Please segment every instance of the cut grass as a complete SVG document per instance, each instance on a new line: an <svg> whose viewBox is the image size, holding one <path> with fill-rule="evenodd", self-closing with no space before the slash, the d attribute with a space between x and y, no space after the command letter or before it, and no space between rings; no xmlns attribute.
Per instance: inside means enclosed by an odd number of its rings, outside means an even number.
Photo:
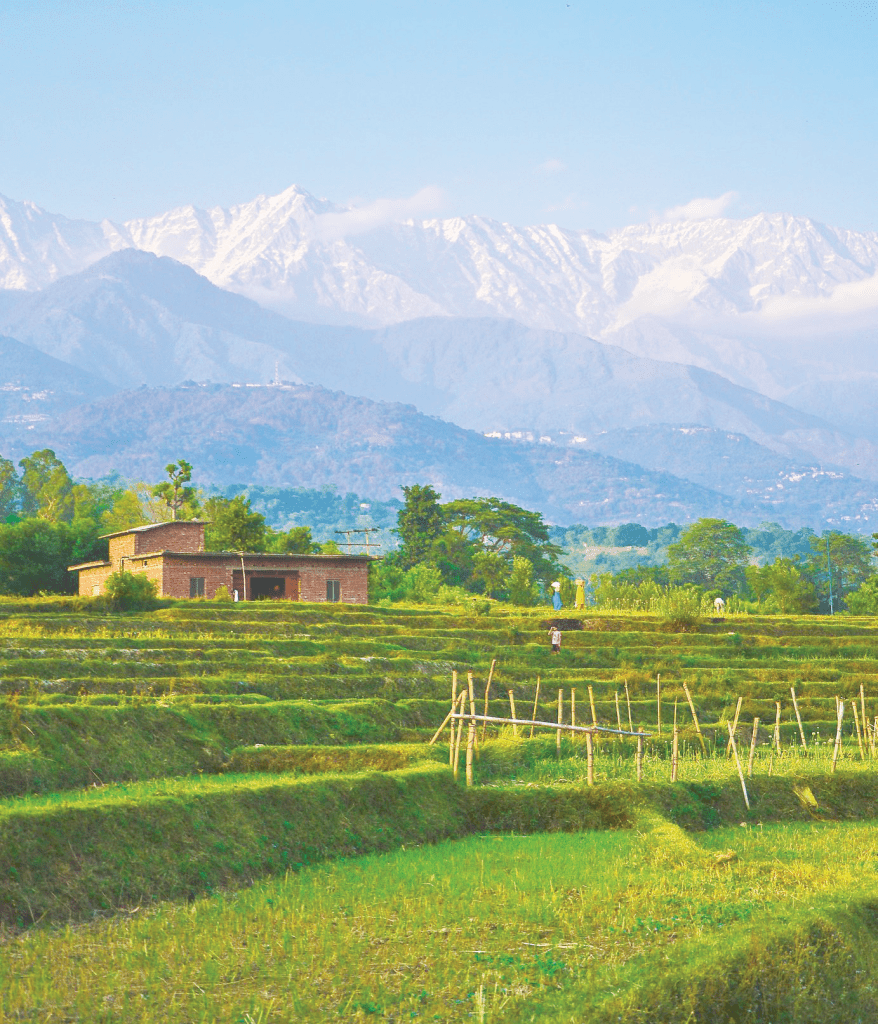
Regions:
<svg viewBox="0 0 878 1024"><path fill-rule="evenodd" d="M699 842L660 819L646 816L637 831L525 837L483 837L312 868L277 881L183 906L170 904L136 910L129 919L8 938L0 964L0 1004L7 1019L22 1021L155 1022L255 1021L408 1020L699 1022L751 1020L759 1024L810 1021L872 1021L876 1011L875 922L867 910L877 880L878 830L872 825L804 825L719 831Z"/></svg>

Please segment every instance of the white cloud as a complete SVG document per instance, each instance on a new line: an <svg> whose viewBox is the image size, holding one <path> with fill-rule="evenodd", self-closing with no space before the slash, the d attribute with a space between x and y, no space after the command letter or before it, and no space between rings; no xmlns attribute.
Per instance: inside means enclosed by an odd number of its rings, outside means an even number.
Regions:
<svg viewBox="0 0 878 1024"><path fill-rule="evenodd" d="M681 221L691 221L712 218L721 217L730 204L738 197L738 193L734 191L729 191L716 198L696 198L685 204L665 210L660 216L653 218L653 222L662 223Z"/></svg>
<svg viewBox="0 0 878 1024"><path fill-rule="evenodd" d="M838 284L830 294L817 296L790 295L769 297L764 302L760 311L752 316L760 318L763 322L785 324L791 321L802 321L810 330L821 329L830 330L853 322L874 323L874 315L878 310L878 274L856 281Z"/></svg>
<svg viewBox="0 0 878 1024"><path fill-rule="evenodd" d="M566 170L567 166L562 160L552 158L537 166L537 170L547 173L557 173Z"/></svg>
<svg viewBox="0 0 878 1024"><path fill-rule="evenodd" d="M353 207L346 210L318 215L314 221L314 234L323 241L329 241L364 233L387 224L396 223L435 210L441 203L444 197L443 189L429 185L408 198L396 199L379 199L361 207Z"/></svg>

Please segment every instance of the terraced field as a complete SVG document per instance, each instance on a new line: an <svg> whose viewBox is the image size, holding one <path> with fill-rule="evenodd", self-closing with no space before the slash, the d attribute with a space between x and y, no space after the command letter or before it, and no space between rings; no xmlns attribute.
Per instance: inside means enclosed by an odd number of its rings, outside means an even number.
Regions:
<svg viewBox="0 0 878 1024"><path fill-rule="evenodd" d="M561 655L550 653L547 612L492 607L487 616L446 609L178 602L141 615L96 615L75 600L47 599L0 604L0 921L7 964L29 964L11 986L0 981L0 1020L262 1020L348 1019L525 1020L545 1004L563 1017L581 992L622 1020L675 1019L657 1014L670 989L654 990L654 1017L637 1016L634 995L647 983L620 953L600 978L585 958L557 952L580 941L551 921L522 952L493 949L461 974L426 970L421 1003L405 972L377 971L382 994L363 989L352 966L331 971L331 936L315 938L330 960L309 967L299 939L284 988L274 952L268 980L255 960L230 981L205 968L178 992L175 1015L162 1016L150 973L162 958L117 968L125 999L76 979L79 943L164 943L158 923L134 937L131 913L172 916L191 899L213 900L276 876L248 900L293 901L318 932L321 918L304 896L285 896L290 885L342 885L325 861L374 853L379 876L388 852L450 840L448 858L459 864L479 859L466 836L622 830L611 857L617 874L607 893L644 885L643 922L662 883L643 845L689 846L697 872L715 871L712 841L687 839L685 832L741 822L770 831L773 822L870 819L878 792L878 774L868 731L856 736L852 700L870 723L878 713L878 625L869 618L746 618L701 622L696 632L677 632L654 616L590 613L567 623ZM551 734L491 726L478 752L473 790L451 777L447 732L435 747L426 743L448 711L453 669L463 686L472 672L480 712L493 662L490 714L508 716L510 692L519 717L531 718L539 680L538 719L556 721L560 689L567 723L574 690L578 723L591 723L590 688L599 725L631 724L650 733L641 784L634 782L634 742L606 736L597 745L594 787L587 787L582 743L565 737L559 751ZM835 864L809 906L825 925L829 907L848 908L829 945L843 959L858 921ZM758 715L748 814L726 740L740 696L738 738L744 768ZM675 706L682 732L679 782L670 783L670 728ZM679 943L713 942L716 930L704 921L697 929L677 927ZM686 996L692 1021L721 1019L704 1015L697 972ZM872 862L855 852L861 871L856 907L868 905ZM837 696L846 701L841 750L832 774ZM795 687L808 745L803 752L789 688ZM643 948L645 930L633 945L658 964L668 943ZM871 851L876 839L865 824L849 834ZM683 686L689 687L705 743L696 736ZM731 973L749 981L746 942ZM813 998L839 1002L838 994L817 979ZM580 898L594 902L585 854ZM426 911L418 910L408 941L428 928ZM781 701L780 752L773 743L776 701ZM442 870L426 853L416 877ZM317 970L332 994L310 995ZM657 729L656 676L661 675L662 730ZM748 872L738 851L722 870ZM790 917L785 924L807 938L808 922ZM526 883L545 902L544 876ZM192 933L192 949L206 950L204 935ZM516 899L509 922L528 916ZM55 953L30 954L49 941ZM111 928L99 941L89 929ZM488 899L477 885L469 899ZM82 924L99 915L108 925Z"/></svg>

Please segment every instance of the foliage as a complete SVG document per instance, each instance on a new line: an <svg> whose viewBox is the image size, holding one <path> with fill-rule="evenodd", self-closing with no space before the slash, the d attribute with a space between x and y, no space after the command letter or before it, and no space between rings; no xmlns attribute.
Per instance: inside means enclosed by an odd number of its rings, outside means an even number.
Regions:
<svg viewBox="0 0 878 1024"><path fill-rule="evenodd" d="M321 550L320 545L313 541L311 528L306 526L294 526L286 531L276 532L267 530L267 545L266 550L277 553L286 554L301 554L316 553Z"/></svg>
<svg viewBox="0 0 878 1024"><path fill-rule="evenodd" d="M440 495L431 487L416 484L402 487L405 502L397 517L397 533L402 543L400 557L405 567L409 568L429 558L433 545L445 530L445 518L439 503Z"/></svg>
<svg viewBox="0 0 878 1024"><path fill-rule="evenodd" d="M0 458L0 522L7 520L21 511L22 487L12 461L4 458Z"/></svg>
<svg viewBox="0 0 878 1024"><path fill-rule="evenodd" d="M233 598L229 591L228 587L224 585L220 585L215 589L213 600L220 603L232 603Z"/></svg>
<svg viewBox="0 0 878 1024"><path fill-rule="evenodd" d="M77 588L77 578L66 570L69 565L103 557L106 551L105 543L97 540L95 525L91 523L53 523L41 518L34 518L11 524L0 525L0 592L8 594L33 595L43 591L73 593Z"/></svg>
<svg viewBox="0 0 878 1024"><path fill-rule="evenodd" d="M668 552L670 581L676 584L692 584L708 590L716 589L727 594L742 594L746 588L746 568L748 563L750 551L739 528L724 520L708 518L702 518L685 530L677 543L670 545Z"/></svg>
<svg viewBox="0 0 878 1024"><path fill-rule="evenodd" d="M115 611L135 611L148 610L156 606L157 589L155 583L142 573L132 573L121 569L109 575L106 580L104 590L108 606Z"/></svg>
<svg viewBox="0 0 878 1024"><path fill-rule="evenodd" d="M874 575L866 579L858 589L847 594L846 601L848 610L855 615L878 615L878 575Z"/></svg>
<svg viewBox="0 0 878 1024"><path fill-rule="evenodd" d="M162 500L171 512L173 520L177 520L182 512L186 511L191 519L197 513L198 505L196 493L194 488L188 485L192 478L192 466L185 459L181 459L176 463L168 464L165 469L169 479L156 485L152 489L152 495Z"/></svg>
<svg viewBox="0 0 878 1024"><path fill-rule="evenodd" d="M812 537L810 542L811 554L806 563L807 569L816 587L820 602L821 611L828 611L830 606L830 586L833 599L833 610L843 609L846 596L856 590L873 574L874 568L871 562L871 550L867 541L836 531L823 533L820 538Z"/></svg>
<svg viewBox="0 0 878 1024"><path fill-rule="evenodd" d="M107 533L115 533L148 524L150 520L144 512L143 506L140 498L134 489L128 488L120 491L110 507L104 510L100 516L100 524L103 531Z"/></svg>
<svg viewBox="0 0 878 1024"><path fill-rule="evenodd" d="M807 614L816 612L818 608L817 590L812 580L803 573L801 563L788 558L777 558L772 564L764 566L748 566L747 571L747 580L753 594L760 603L764 602L769 610L779 611L784 614Z"/></svg>
<svg viewBox="0 0 878 1024"><path fill-rule="evenodd" d="M230 499L211 497L205 503L203 513L208 522L205 534L205 549L212 551L264 551L266 547L266 529L264 516L251 510L249 499L242 493Z"/></svg>
<svg viewBox="0 0 878 1024"><path fill-rule="evenodd" d="M512 604L525 607L530 607L536 604L539 596L538 591L533 579L533 567L529 560L521 556L514 556L511 570L506 584L506 588L509 600Z"/></svg>
<svg viewBox="0 0 878 1024"><path fill-rule="evenodd" d="M53 523L70 521L73 517L74 506L73 493L73 483L66 469L53 450L43 449L19 461L19 465L22 469L21 484L23 492L23 511L25 515L32 515Z"/></svg>

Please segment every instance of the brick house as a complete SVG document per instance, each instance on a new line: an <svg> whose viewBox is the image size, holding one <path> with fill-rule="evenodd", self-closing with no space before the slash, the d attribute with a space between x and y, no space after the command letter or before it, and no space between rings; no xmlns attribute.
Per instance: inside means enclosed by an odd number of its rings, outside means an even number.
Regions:
<svg viewBox="0 0 878 1024"><path fill-rule="evenodd" d="M138 527L108 535L109 560L69 566L69 571L79 572L79 595L101 595L108 575L120 570L144 574L156 584L158 595L177 598L201 597L212 598L221 585L244 600L274 599L314 602L368 603L367 578L369 555L293 554L210 552L204 550L204 521L194 520L161 523Z"/></svg>

